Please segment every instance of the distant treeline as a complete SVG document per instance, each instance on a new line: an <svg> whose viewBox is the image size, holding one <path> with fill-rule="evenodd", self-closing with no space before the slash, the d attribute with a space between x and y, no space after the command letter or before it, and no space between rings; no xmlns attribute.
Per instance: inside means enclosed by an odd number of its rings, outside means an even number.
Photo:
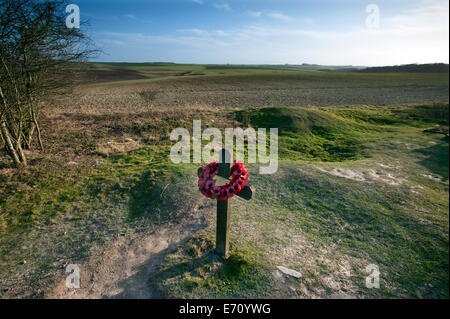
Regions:
<svg viewBox="0 0 450 319"><path fill-rule="evenodd" d="M433 64L416 64L400 65L392 66L374 67L370 67L362 69L351 68L329 69L322 69L319 71L332 72L349 72L372 73L449 73L449 64L441 63L435 63Z"/></svg>

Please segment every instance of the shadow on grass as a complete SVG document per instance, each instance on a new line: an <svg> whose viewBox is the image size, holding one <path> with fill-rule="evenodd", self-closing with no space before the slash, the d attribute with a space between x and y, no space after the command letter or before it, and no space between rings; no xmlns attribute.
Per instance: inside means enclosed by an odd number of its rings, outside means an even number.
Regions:
<svg viewBox="0 0 450 319"><path fill-rule="evenodd" d="M254 254L250 251L245 249L235 249L231 247L229 256L225 259L215 254L215 245L211 240L200 236L194 236L184 245L178 248L176 252L167 256L159 268L148 280L148 284L157 298L237 298L264 297L270 289L271 284L265 272L264 266L254 258Z"/></svg>
<svg viewBox="0 0 450 319"><path fill-rule="evenodd" d="M209 253L203 256L187 260L183 262L176 263L161 271L157 272L157 274L149 278L148 284L157 297L162 298L171 298L176 297L170 292L179 289L174 289L174 286L180 286L185 292L192 293L193 289L201 285L202 278L196 276L196 272L211 263L220 261L219 257L212 250ZM225 267L223 263L221 267Z"/></svg>
<svg viewBox="0 0 450 319"><path fill-rule="evenodd" d="M444 137L446 138L441 139L440 143L427 148L416 150L414 152L422 154L425 158L418 162L433 173L442 177L447 181L449 178L449 147L448 138Z"/></svg>
<svg viewBox="0 0 450 319"><path fill-rule="evenodd" d="M140 266L138 268L135 275L127 278L118 283L118 288L122 290L121 292L113 296L104 295L102 298L125 299L139 299L160 298L161 296L156 286L148 283L148 279L157 269L162 262L163 262L167 255L175 251L177 246L184 243L189 238L187 237L175 243L173 243L167 248L153 255L149 258Z"/></svg>
<svg viewBox="0 0 450 319"><path fill-rule="evenodd" d="M190 240L190 236L186 236L178 242L171 243L169 247L153 255L137 269L136 274L119 282L118 287L123 291L111 297L120 299L125 298L169 298L174 297L170 292L171 289L165 289L167 281L172 285L179 285L184 291L191 292L195 287L200 286L205 278L198 278L198 272L207 268L211 270L211 265L215 264L214 274L217 274L219 279L231 281L240 280L243 275L243 271L249 263L241 257L236 255L232 255L227 259L223 259L215 254L214 247L212 243L208 241L204 241L198 246L199 241L194 239L195 244ZM167 266L167 257L177 251L180 246L184 253L189 255L181 261L168 259L171 261ZM206 250L200 253L197 249L205 249L198 247L205 244L207 245ZM104 296L104 298L109 298L109 296ZM188 245L184 244L189 241Z"/></svg>
<svg viewBox="0 0 450 319"><path fill-rule="evenodd" d="M132 219L140 217L152 217L151 213L160 208L162 203L162 194L163 188L152 179L150 171L144 171L139 179L129 191L130 200L129 203L129 217Z"/></svg>
<svg viewBox="0 0 450 319"><path fill-rule="evenodd" d="M175 172L162 172L155 174L150 170L145 170L132 184L126 191L128 200L128 219L131 221L141 220L145 219L146 221L155 225L159 225L170 222L175 222L180 220L186 212L187 208L195 206L193 199L188 197L182 188L184 182L180 180L180 176Z"/></svg>

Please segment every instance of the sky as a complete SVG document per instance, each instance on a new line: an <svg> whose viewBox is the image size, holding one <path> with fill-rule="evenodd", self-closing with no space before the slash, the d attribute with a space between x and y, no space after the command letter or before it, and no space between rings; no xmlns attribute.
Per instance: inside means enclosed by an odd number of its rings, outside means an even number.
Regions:
<svg viewBox="0 0 450 319"><path fill-rule="evenodd" d="M294 64L351 65L372 66L423 63L449 62L449 2L440 0L228 0L74 0L80 9L81 19L89 22L85 29L102 52L93 60L113 62L163 62L213 64Z"/></svg>

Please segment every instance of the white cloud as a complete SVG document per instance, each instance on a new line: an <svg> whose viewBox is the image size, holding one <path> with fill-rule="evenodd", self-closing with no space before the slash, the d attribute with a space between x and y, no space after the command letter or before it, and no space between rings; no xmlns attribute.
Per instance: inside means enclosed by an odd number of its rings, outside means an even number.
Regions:
<svg viewBox="0 0 450 319"><path fill-rule="evenodd" d="M231 11L231 8L229 4L227 3L218 3L214 4L214 7L218 9L222 9L224 10Z"/></svg>
<svg viewBox="0 0 450 319"><path fill-rule="evenodd" d="M194 28L192 29L183 29L177 30L177 32L184 33L191 33L198 36L206 36L210 34L209 32L204 30Z"/></svg>
<svg viewBox="0 0 450 319"><path fill-rule="evenodd" d="M113 49L123 52L124 60L147 61L164 59L176 62L217 63L299 63L305 62L323 64L388 65L412 63L449 62L449 49L448 4L440 4L421 6L398 15L384 17L381 10L381 27L377 29L365 29L363 22L359 28L343 31L334 30L326 31L300 27L292 23L279 25L251 26L221 30L183 29L173 35L157 36L138 34L104 32L95 36L107 45L118 45ZM119 43L127 43L127 46L118 47Z"/></svg>
<svg viewBox="0 0 450 319"><path fill-rule="evenodd" d="M192 34L197 36L210 37L218 37L216 36L222 37L226 37L231 35L229 33L222 30L207 31L205 30L199 29L193 28L195 29L181 29L177 30L177 32L182 33Z"/></svg>
<svg viewBox="0 0 450 319"><path fill-rule="evenodd" d="M399 31L419 33L437 31L446 28L448 31L449 20L449 16L448 12L449 8L448 2L444 3L434 3L430 5L418 7L407 11L402 14L385 18L384 20L381 14L381 22L387 27L395 29Z"/></svg>
<svg viewBox="0 0 450 319"><path fill-rule="evenodd" d="M258 11L253 11L249 10L248 13L250 16L255 17L260 17L262 16L262 12Z"/></svg>
<svg viewBox="0 0 450 319"><path fill-rule="evenodd" d="M280 12L271 12L266 15L268 16L275 19L285 22L288 22L293 20L294 19Z"/></svg>
<svg viewBox="0 0 450 319"><path fill-rule="evenodd" d="M249 15L256 18L268 17L282 22L295 22L307 24L312 24L313 20L309 18L293 18L295 17L288 16L281 12L277 11L266 12L258 11L253 11L249 10L248 12L247 10L248 16Z"/></svg>
<svg viewBox="0 0 450 319"><path fill-rule="evenodd" d="M202 0L190 0L193 2L198 4L202 4L205 2Z"/></svg>
<svg viewBox="0 0 450 319"><path fill-rule="evenodd" d="M131 14L124 14L123 16L129 19L133 19L134 20L138 18L134 15L132 14Z"/></svg>

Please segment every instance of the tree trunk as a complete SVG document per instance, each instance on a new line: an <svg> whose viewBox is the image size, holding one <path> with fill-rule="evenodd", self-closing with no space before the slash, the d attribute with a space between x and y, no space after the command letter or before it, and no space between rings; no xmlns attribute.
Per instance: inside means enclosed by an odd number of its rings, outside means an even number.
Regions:
<svg viewBox="0 0 450 319"><path fill-rule="evenodd" d="M41 137L41 132L39 124L36 113L33 108L32 110L32 118L34 125L36 129L38 142L39 146L42 152L44 149ZM34 107L32 106L31 106L32 108Z"/></svg>
<svg viewBox="0 0 450 319"><path fill-rule="evenodd" d="M0 144L1 148L6 147L6 143L3 137L3 134L2 134L0 129L0 135L2 144L1 145Z"/></svg>
<svg viewBox="0 0 450 319"><path fill-rule="evenodd" d="M21 144L21 139L19 139L16 146L17 152L21 161L22 166L25 167L27 166L27 162L26 157L23 151Z"/></svg>
<svg viewBox="0 0 450 319"><path fill-rule="evenodd" d="M25 149L30 149L31 147L32 142L33 138L33 135L36 127L34 123L32 123L31 122L30 127L27 131L27 136L24 136L24 139Z"/></svg>
<svg viewBox="0 0 450 319"><path fill-rule="evenodd" d="M6 149L13 161L16 167L19 168L23 167L21 160L20 160L13 143L7 126L6 121L4 118L4 114L0 114L0 131L3 139L5 143ZM0 96L3 102L6 111L8 104L7 106L6 100L1 87L0 88Z"/></svg>
<svg viewBox="0 0 450 319"><path fill-rule="evenodd" d="M6 125L5 121L1 121L1 133L4 140L7 151L13 160L14 163L17 168L19 168L23 166L13 145L11 139L8 129Z"/></svg>

